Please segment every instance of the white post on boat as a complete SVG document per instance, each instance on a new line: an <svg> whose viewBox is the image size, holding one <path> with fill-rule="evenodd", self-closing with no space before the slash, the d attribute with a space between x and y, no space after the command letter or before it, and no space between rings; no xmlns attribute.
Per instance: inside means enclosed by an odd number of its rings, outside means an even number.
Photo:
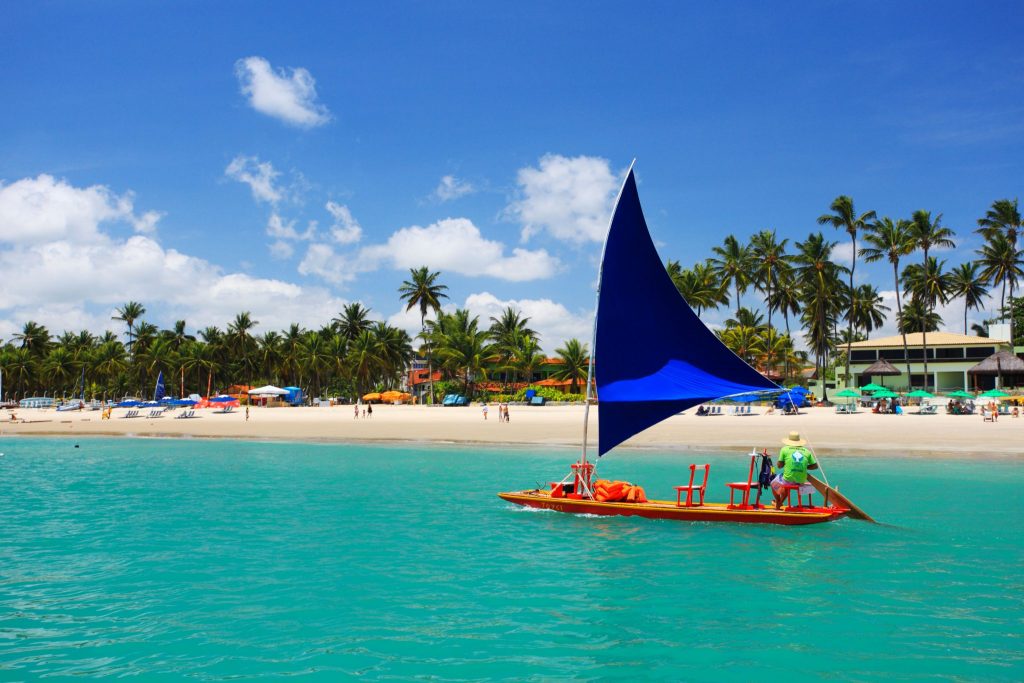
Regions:
<svg viewBox="0 0 1024 683"><path fill-rule="evenodd" d="M592 397L592 384L593 380L594 360L596 354L597 334L597 320L604 261L610 230L627 181L633 171L636 159L634 157L625 175L611 212L601 255L598 277L597 289L595 299L595 312L588 366L585 406L583 424L582 454L580 464L585 467L587 458L589 414ZM587 494L592 494L588 489Z"/></svg>

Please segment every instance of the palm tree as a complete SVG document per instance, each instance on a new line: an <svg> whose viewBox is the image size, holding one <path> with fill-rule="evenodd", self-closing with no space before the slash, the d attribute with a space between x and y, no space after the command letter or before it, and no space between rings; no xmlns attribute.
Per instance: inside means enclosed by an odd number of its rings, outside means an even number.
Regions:
<svg viewBox="0 0 1024 683"><path fill-rule="evenodd" d="M504 309L499 317L490 317L491 325L488 331L491 339L495 343L496 349L501 358L503 369L515 372L518 362L518 354L526 339L536 339L537 333L527 326L531 318L522 316L521 312L510 305Z"/></svg>
<svg viewBox="0 0 1024 683"><path fill-rule="evenodd" d="M35 372L38 360L27 347L5 349L3 361L3 372L16 383L15 397L24 396L23 391L25 384L30 382Z"/></svg>
<svg viewBox="0 0 1024 683"><path fill-rule="evenodd" d="M242 366L247 372L247 379L251 385L254 367L252 361L253 339L249 331L260 323L253 320L249 311L244 311L237 314L233 322L229 324L227 332Z"/></svg>
<svg viewBox="0 0 1024 683"><path fill-rule="evenodd" d="M925 302L911 298L904 309L904 317L900 327L904 333L925 332L930 331L935 333L944 322L938 313L929 310Z"/></svg>
<svg viewBox="0 0 1024 683"><path fill-rule="evenodd" d="M1007 315L1006 292L1008 284L1012 291L1018 279L1024 276L1022 268L1022 251L1016 248L1005 234L996 232L992 234L987 243L978 250L980 257L979 262L982 268L981 277L986 281L1001 285L1000 312L1000 318L1005 319ZM1010 315L1011 323L1014 316ZM1011 344L1013 343L1011 329Z"/></svg>
<svg viewBox="0 0 1024 683"><path fill-rule="evenodd" d="M147 312L145 308L140 302L129 301L120 308L116 310L117 314L110 319L125 322L127 329L129 356L129 362L133 359L132 345L134 326L134 322Z"/></svg>
<svg viewBox="0 0 1024 683"><path fill-rule="evenodd" d="M556 349L556 354L561 362L561 366L554 375L557 379L570 381L570 393L577 394L576 388L581 380L585 381L588 374L589 354L587 345L574 338L566 341L564 345Z"/></svg>
<svg viewBox="0 0 1024 683"><path fill-rule="evenodd" d="M51 336L47 328L33 321L29 321L24 324L21 332L13 335L13 339L20 342L20 348L25 349L36 358L42 358L49 349Z"/></svg>
<svg viewBox="0 0 1024 683"><path fill-rule="evenodd" d="M848 287L850 292L854 291L853 281L857 257L857 235L859 231L866 229L870 222L876 218L875 211L870 211L857 216L852 198L842 194L834 200L830 206L831 214L822 214L817 220L819 225L829 224L835 228L845 230L850 237L852 244L852 259L849 271L849 280ZM848 322L848 336L846 356L846 369L845 376L847 383L850 378L850 347L853 329L853 318L847 314Z"/></svg>
<svg viewBox="0 0 1024 683"><path fill-rule="evenodd" d="M358 302L353 302L344 307L339 317L333 318L332 323L336 331L350 342L356 338L364 331L368 331L372 324L369 319L370 310Z"/></svg>
<svg viewBox="0 0 1024 683"><path fill-rule="evenodd" d="M712 308L722 304L728 304L729 300L713 267L709 262L697 263L693 269L682 269L676 261L669 261L666 268L675 285L677 290L699 318L704 309Z"/></svg>
<svg viewBox="0 0 1024 683"><path fill-rule="evenodd" d="M986 285L986 279L978 273L979 264L974 262L960 264L950 273L948 294L951 299L965 298L964 315L964 335L968 334L968 326L967 317L970 309L980 310L984 298L988 296L988 289Z"/></svg>
<svg viewBox="0 0 1024 683"><path fill-rule="evenodd" d="M815 352L818 375L823 381L823 399L827 401L827 390L824 380L824 369L831 346L831 331L836 319L836 291L840 289L839 275L846 272L846 268L833 262L831 256L835 243L826 241L821 232L810 234L805 241L796 243L797 252L793 258L797 279L800 285L802 305L802 318L806 325L806 335L810 348Z"/></svg>
<svg viewBox="0 0 1024 683"><path fill-rule="evenodd" d="M897 303L897 321L901 331L908 383L910 387L911 369L906 334L900 321L902 320L903 312L899 274L899 264L902 257L910 255L914 251L916 243L910 231L911 222L904 219L895 220L886 217L873 222L868 228L865 239L869 246L860 250L866 262L874 262L886 258L892 266Z"/></svg>
<svg viewBox="0 0 1024 683"><path fill-rule="evenodd" d="M863 330L868 337L874 329L881 327L885 320L885 315L890 309L882 303L883 299L874 286L867 284L858 286L853 292L848 316L852 319L854 330Z"/></svg>
<svg viewBox="0 0 1024 683"><path fill-rule="evenodd" d="M428 266L423 266L417 269L410 269L410 280L403 281L399 289L401 300L407 302L406 311L418 306L421 314L421 336L426 342L425 331L425 321L428 311L433 310L436 315L441 308L441 300L449 298L446 293L447 287L436 282L441 272L430 272ZM429 353L427 353L428 367L428 395L433 402L433 372Z"/></svg>
<svg viewBox="0 0 1024 683"><path fill-rule="evenodd" d="M724 288L733 287L736 294L736 303L737 311L740 307L740 297L750 284L753 260L750 248L741 244L732 234L725 238L723 246L716 246L711 250L718 256L709 260Z"/></svg>
<svg viewBox="0 0 1024 683"><path fill-rule="evenodd" d="M979 227L976 232L981 234L991 242L996 235L1003 235L1008 241L1012 250L1016 252L1018 235L1024 226L1017 200L1001 199L994 202L984 218L978 220ZM1016 278L1011 278L1009 282L1009 297L1012 303ZM1010 319L1010 336L1012 345L1014 337L1014 320L1011 314ZM1005 307L1004 301L1001 307Z"/></svg>
<svg viewBox="0 0 1024 683"><path fill-rule="evenodd" d="M125 346L118 340L114 339L100 344L92 354L90 371L98 376L104 387L104 400L106 396L106 391L111 388L112 383L119 375L127 370L128 366L125 355Z"/></svg>
<svg viewBox="0 0 1024 683"><path fill-rule="evenodd" d="M923 269L922 276L925 282L929 280L929 252L931 248L954 248L955 244L952 239L955 233L949 228L941 225L942 214L938 214L933 221L930 212L923 210L914 211L911 219L910 232L917 248L923 249ZM927 342L927 329L922 329L923 360L926 392L928 387ZM934 308L935 296L928 296L924 301L929 307L929 313Z"/></svg>
<svg viewBox="0 0 1024 683"><path fill-rule="evenodd" d="M750 327L756 329L762 327L764 320L763 316L759 312L753 311L745 307L741 307L738 311L735 319L727 319L724 324L726 328L739 327Z"/></svg>
<svg viewBox="0 0 1024 683"><path fill-rule="evenodd" d="M754 327L745 325L738 325L716 332L722 342L726 346L751 366L755 361L756 357L764 353L763 339L758 329Z"/></svg>
<svg viewBox="0 0 1024 683"><path fill-rule="evenodd" d="M72 379L77 379L80 365L68 347L56 346L47 355L42 364L42 373L46 380L53 389L55 394L59 390L63 396Z"/></svg>
<svg viewBox="0 0 1024 683"><path fill-rule="evenodd" d="M161 332L161 336L169 340L173 349L177 352L186 342L195 341L195 336L186 333L186 320L177 320L171 330L165 330Z"/></svg>
<svg viewBox="0 0 1024 683"><path fill-rule="evenodd" d="M784 252L789 239L777 240L775 230L762 230L751 237L751 252L753 256L755 265L755 286L765 292L766 307L768 312L768 328L772 327L771 317L772 313L772 289L778 277L779 271L789 268L789 259Z"/></svg>

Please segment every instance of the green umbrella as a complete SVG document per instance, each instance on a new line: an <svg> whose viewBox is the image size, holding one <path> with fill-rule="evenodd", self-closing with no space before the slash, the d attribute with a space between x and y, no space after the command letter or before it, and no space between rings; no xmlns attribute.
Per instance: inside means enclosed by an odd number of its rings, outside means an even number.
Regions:
<svg viewBox="0 0 1024 683"><path fill-rule="evenodd" d="M860 392L855 389L845 389L835 394L836 397L853 398L859 397L861 395Z"/></svg>
<svg viewBox="0 0 1024 683"><path fill-rule="evenodd" d="M882 390L872 394L876 398L897 398L898 394L888 390Z"/></svg>
<svg viewBox="0 0 1024 683"><path fill-rule="evenodd" d="M916 390L906 395L911 398L932 398L933 394L923 390Z"/></svg>
<svg viewBox="0 0 1024 683"><path fill-rule="evenodd" d="M991 398L1000 398L1009 396L1009 394L998 389L993 389L979 395L982 397Z"/></svg>
<svg viewBox="0 0 1024 683"><path fill-rule="evenodd" d="M960 390L948 393L948 397L953 398L963 398L972 399L974 398L973 394Z"/></svg>
<svg viewBox="0 0 1024 683"><path fill-rule="evenodd" d="M866 392L873 392L885 390L885 387L872 383L861 387L861 391Z"/></svg>

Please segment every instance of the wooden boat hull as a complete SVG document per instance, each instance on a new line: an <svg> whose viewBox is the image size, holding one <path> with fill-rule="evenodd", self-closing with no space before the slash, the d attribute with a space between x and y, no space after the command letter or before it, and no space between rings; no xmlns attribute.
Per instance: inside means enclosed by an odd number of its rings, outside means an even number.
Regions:
<svg viewBox="0 0 1024 683"><path fill-rule="evenodd" d="M678 506L674 501L652 500L645 503L611 502L600 502L588 499L553 498L548 491L535 489L515 492L498 493L499 497L509 502L532 508L545 509L572 514L588 514L608 516L636 516L651 519L661 519L681 521L777 524L786 525L802 525L834 521L846 515L849 510L839 507L787 507L777 510L770 506L754 509L744 509L720 503L708 503L692 507Z"/></svg>

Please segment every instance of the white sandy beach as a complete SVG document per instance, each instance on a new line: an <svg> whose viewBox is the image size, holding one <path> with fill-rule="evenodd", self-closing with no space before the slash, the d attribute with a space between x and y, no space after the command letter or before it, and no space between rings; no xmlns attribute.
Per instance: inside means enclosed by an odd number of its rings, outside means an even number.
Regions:
<svg viewBox="0 0 1024 683"><path fill-rule="evenodd" d="M94 435L231 438L270 440L352 442L413 442L534 446L578 446L581 438L583 406L511 406L509 423L498 422L494 405L486 422L479 405L455 408L416 406L376 405L371 419L354 419L352 405L329 407L287 408L252 408L247 423L243 408L227 414L198 409L193 419L175 419L173 411L159 418L122 418L127 409L115 409L111 420L101 420L99 411L59 412L52 410L15 410L18 420L0 423L0 435ZM799 430L819 453L835 455L869 455L941 457L987 456L1020 458L1024 453L1024 418L1001 417L997 423L985 422L980 416L923 415L886 415L866 413L838 416L832 408L809 408L799 415L766 414L756 407L750 416L721 415L698 418L692 410L669 419L626 442L621 448L640 447L699 453L724 450L749 452L752 447L777 449L780 438L791 430ZM590 442L595 442L599 409L591 409Z"/></svg>

